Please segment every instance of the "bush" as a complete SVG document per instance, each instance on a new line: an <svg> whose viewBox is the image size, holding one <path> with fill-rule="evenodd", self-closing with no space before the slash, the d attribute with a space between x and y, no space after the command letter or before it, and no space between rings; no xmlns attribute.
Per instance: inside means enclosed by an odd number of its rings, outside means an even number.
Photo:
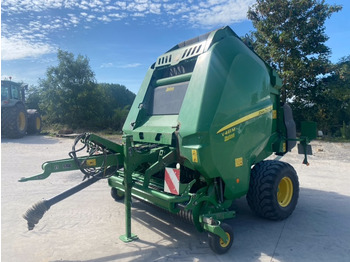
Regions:
<svg viewBox="0 0 350 262"><path fill-rule="evenodd" d="M340 128L340 132L343 139L350 139L350 126L345 124L345 121L343 121L343 127Z"/></svg>

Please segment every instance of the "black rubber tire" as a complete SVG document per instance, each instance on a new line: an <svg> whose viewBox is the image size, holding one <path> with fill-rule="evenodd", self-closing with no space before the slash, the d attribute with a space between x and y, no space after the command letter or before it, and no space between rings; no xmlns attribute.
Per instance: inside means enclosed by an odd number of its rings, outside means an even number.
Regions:
<svg viewBox="0 0 350 262"><path fill-rule="evenodd" d="M125 195L124 192L121 191L116 188L112 187L111 190L111 195L113 199L117 202L119 202L123 200Z"/></svg>
<svg viewBox="0 0 350 262"><path fill-rule="evenodd" d="M229 242L225 244L219 236L212 233L208 233L208 241L209 245L213 252L220 255L225 253L230 249L232 245L234 240L234 236L233 232L232 227L225 223L223 223L220 225L224 231L228 234L229 238Z"/></svg>
<svg viewBox="0 0 350 262"><path fill-rule="evenodd" d="M1 117L1 126L2 136L9 138L20 138L24 136L26 134L27 130L28 121L27 120L27 113L23 104L22 103L18 103L14 106L10 107L4 107L2 108Z"/></svg>
<svg viewBox="0 0 350 262"><path fill-rule="evenodd" d="M42 122L40 114L36 110L32 109L28 109L27 111L28 117L28 128L27 130L28 134L39 134L41 131L42 126Z"/></svg>
<svg viewBox="0 0 350 262"><path fill-rule="evenodd" d="M253 212L258 216L272 220L281 220L290 216L293 212L297 204L299 195L299 183L297 174L293 167L287 163L279 161L269 160L260 162L254 166L251 173L250 184L248 192L246 197L248 204Z"/></svg>

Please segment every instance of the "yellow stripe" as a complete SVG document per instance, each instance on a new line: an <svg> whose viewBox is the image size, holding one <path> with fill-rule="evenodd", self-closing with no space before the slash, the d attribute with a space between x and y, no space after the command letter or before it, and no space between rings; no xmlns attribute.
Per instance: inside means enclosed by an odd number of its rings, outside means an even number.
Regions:
<svg viewBox="0 0 350 262"><path fill-rule="evenodd" d="M224 131L237 125L242 123L259 116L269 112L272 111L272 105L271 105L267 107L252 113L241 118L225 126L218 131L217 130L217 134L218 134Z"/></svg>

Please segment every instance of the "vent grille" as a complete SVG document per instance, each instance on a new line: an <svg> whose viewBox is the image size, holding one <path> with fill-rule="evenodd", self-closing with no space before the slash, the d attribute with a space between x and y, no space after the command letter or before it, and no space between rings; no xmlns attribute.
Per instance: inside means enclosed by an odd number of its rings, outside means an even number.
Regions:
<svg viewBox="0 0 350 262"><path fill-rule="evenodd" d="M198 44L200 45L193 46L186 49L185 50L182 56L182 59L191 57L200 53L202 46L202 44Z"/></svg>
<svg viewBox="0 0 350 262"><path fill-rule="evenodd" d="M163 65L170 64L172 60L172 56L171 54L169 55L165 55L158 58L157 65L159 66Z"/></svg>
<svg viewBox="0 0 350 262"><path fill-rule="evenodd" d="M188 59L199 55L204 52L205 46L206 41L201 41L203 42L196 43L192 45L186 46L182 48L166 53L158 58L156 62L156 67L158 67L168 65L174 65L180 62L180 61Z"/></svg>

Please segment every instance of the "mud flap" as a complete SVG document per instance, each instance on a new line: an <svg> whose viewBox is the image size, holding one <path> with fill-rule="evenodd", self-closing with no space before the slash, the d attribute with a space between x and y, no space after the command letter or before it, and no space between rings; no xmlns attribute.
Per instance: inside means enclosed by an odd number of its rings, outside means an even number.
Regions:
<svg viewBox="0 0 350 262"><path fill-rule="evenodd" d="M291 107L287 104L286 103L283 105L284 117L284 123L286 128L287 134L287 151L291 151L291 149L295 147L296 143L296 126L293 117L293 115Z"/></svg>

